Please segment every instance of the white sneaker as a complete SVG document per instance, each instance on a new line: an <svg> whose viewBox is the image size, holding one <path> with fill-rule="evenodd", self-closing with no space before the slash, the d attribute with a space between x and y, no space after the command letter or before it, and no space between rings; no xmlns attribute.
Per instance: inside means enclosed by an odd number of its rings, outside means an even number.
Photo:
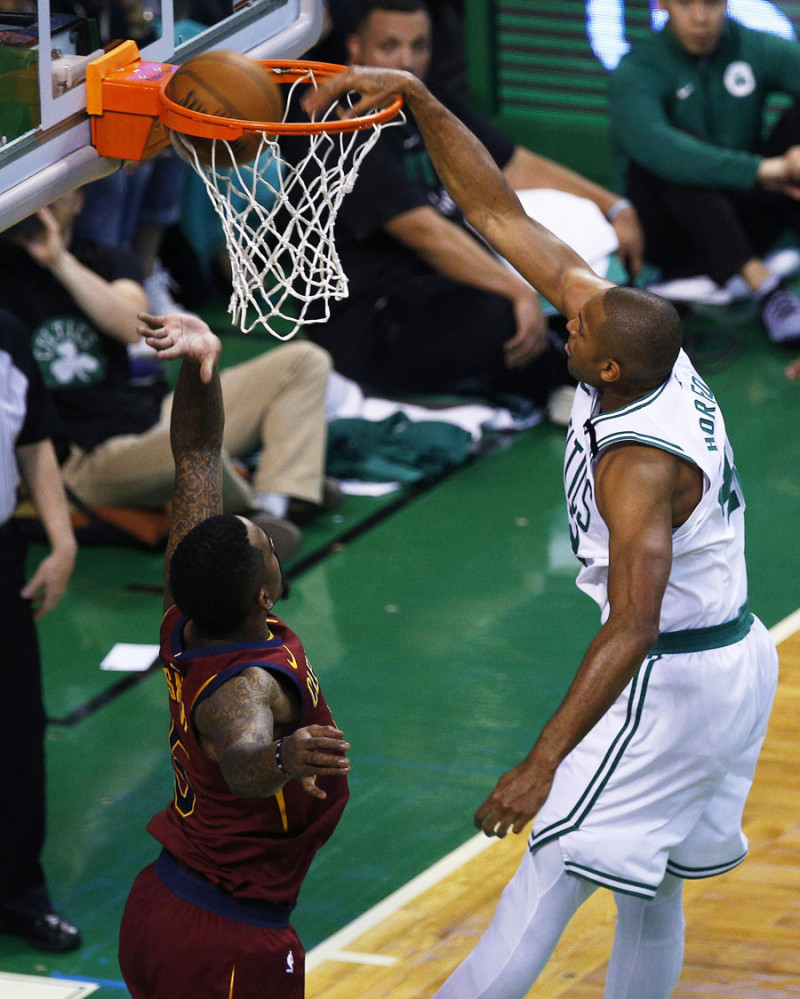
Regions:
<svg viewBox="0 0 800 999"><path fill-rule="evenodd" d="M561 385L552 391L548 398L546 411L548 421L556 426L567 427L569 424L572 407L576 392L576 387L569 385Z"/></svg>
<svg viewBox="0 0 800 999"><path fill-rule="evenodd" d="M155 315L160 316L178 312L186 312L185 308L175 300L172 293L179 291L179 286L167 269L162 266L161 260L156 260L153 273L144 280L143 284L148 297L148 301L150 312Z"/></svg>
<svg viewBox="0 0 800 999"><path fill-rule="evenodd" d="M771 272L776 274L782 278L790 277L800 271L800 251L791 247L787 247L767 255L764 259L765 264Z"/></svg>

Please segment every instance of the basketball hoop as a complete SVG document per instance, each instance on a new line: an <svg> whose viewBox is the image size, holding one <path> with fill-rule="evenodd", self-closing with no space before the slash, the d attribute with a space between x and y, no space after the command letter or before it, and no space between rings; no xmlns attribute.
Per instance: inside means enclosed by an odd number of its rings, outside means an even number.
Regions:
<svg viewBox="0 0 800 999"><path fill-rule="evenodd" d="M399 99L377 113L349 119L338 118L334 103L320 120L291 121L302 113L298 106L300 89L346 70L344 66L299 60L274 60L260 62L287 91L282 122L251 122L218 117L176 104L162 91L161 123L171 130L173 145L200 177L223 228L232 268L233 290L229 306L232 322L246 334L261 324L280 340L290 339L302 324L326 322L330 314L330 301L348 297L348 282L334 244L334 225L343 198L352 189L362 161L377 140L384 125L395 123L403 101ZM257 155L249 164L237 163L232 143L244 133L261 133ZM214 140L202 163L191 141L192 135ZM288 326L288 333L274 327L275 319ZM290 158L285 151L289 143L294 149Z"/></svg>
<svg viewBox="0 0 800 999"><path fill-rule="evenodd" d="M338 118L335 102L319 120L308 120L299 103L301 88L346 71L346 66L302 60L259 60L275 82L288 89L281 122L250 121L218 116L175 103L164 92L180 66L143 61L135 43L127 40L87 65L87 105L95 148L101 156L132 162L148 158L172 142L202 180L223 229L231 263L234 290L228 307L233 321L245 334L261 323L278 339L291 339L301 324L325 322L330 315L330 301L348 297L348 283L335 248L333 229L342 200L355 183L362 160L376 142L383 127L403 121L400 98L378 112L347 119ZM238 162L236 142L248 133L259 135L258 153L250 163ZM191 136L202 139L203 162L192 145ZM288 332L272 327L272 319L288 326ZM353 107L351 95L340 100ZM257 144L245 143L248 151Z"/></svg>

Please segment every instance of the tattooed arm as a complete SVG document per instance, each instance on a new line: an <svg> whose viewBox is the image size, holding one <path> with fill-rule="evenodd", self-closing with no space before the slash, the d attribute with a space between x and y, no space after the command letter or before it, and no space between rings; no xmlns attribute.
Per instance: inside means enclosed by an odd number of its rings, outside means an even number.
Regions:
<svg viewBox="0 0 800 999"><path fill-rule="evenodd" d="M269 797L294 777L300 779L307 793L324 800L326 793L315 785L316 777L349 773L350 765L344 754L349 747L339 729L311 724L279 739L274 738L299 720L301 709L299 697L293 688L263 668L251 667L224 683L196 708L195 723L204 752L218 763L232 792L241 797ZM171 557L180 540L198 523L222 511L222 483L221 460L224 412L218 369L221 343L202 320L192 315L153 316L141 313L139 332L164 360L183 359L174 395L171 418L171 444L176 469L171 530L166 554L165 609L172 604L168 573Z"/></svg>
<svg viewBox="0 0 800 999"><path fill-rule="evenodd" d="M326 726L314 725L299 729L280 739L282 771L278 764L276 732L295 721L300 713L299 697L290 685L281 683L276 676L261 668L251 667L229 680L199 705L195 714L195 722L202 747L208 756L219 763L223 776L234 794L240 797L268 797L277 791L293 777L301 779L307 793L324 800L326 793L314 783L317 776L348 774L351 766L344 754L349 747L340 730Z"/></svg>
<svg viewBox="0 0 800 999"><path fill-rule="evenodd" d="M221 459L224 413L218 370L221 342L198 316L182 314L158 317L140 312L138 332L163 360L183 359L174 394L171 418L171 443L175 464L175 483L172 511L172 521L165 559L165 609L172 604L168 571L172 555L177 545L193 526L211 516L222 512L222 470Z"/></svg>

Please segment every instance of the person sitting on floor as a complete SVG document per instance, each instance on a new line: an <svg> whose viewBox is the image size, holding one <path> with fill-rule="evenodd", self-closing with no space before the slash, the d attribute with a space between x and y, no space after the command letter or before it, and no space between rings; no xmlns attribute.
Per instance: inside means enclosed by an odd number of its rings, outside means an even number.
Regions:
<svg viewBox="0 0 800 999"><path fill-rule="evenodd" d="M140 281L140 269L124 248L101 247L72 240L72 224L82 205L81 191L72 191L28 219L23 227L3 234L0 300L33 334L33 350L55 402L69 447L62 467L66 484L85 504L164 506L171 498L173 466L169 443L169 425L172 397L157 365L154 380L131 382L127 344L138 341L136 313L147 309L147 298ZM312 343L300 341L279 346L223 372L222 380L228 417L225 428L225 511L249 516L270 535L283 559L296 550L302 535L295 523L334 505L342 498L337 485L324 477L326 435L325 399L331 360L325 351ZM251 483L237 471L233 461L259 450L261 454Z"/></svg>
<svg viewBox="0 0 800 999"><path fill-rule="evenodd" d="M571 382L560 342L553 341L536 292L501 260L468 228L434 172L412 116L406 112L407 123L386 128L364 161L353 189L342 202L336 226L336 244L349 284L349 298L332 303L329 321L307 326L307 335L332 353L335 369L375 393L392 394L459 391L491 396L502 394L522 396L543 407L555 388ZM622 255L634 274L639 268L643 242L635 211L626 201L568 169L515 144L489 124L453 92L436 83L436 94L482 138L514 188L553 188L591 200L612 220ZM355 30L347 39L351 64L408 70L423 80L428 77L431 54L431 17L423 0L368 0L357 9Z"/></svg>
<svg viewBox="0 0 800 999"><path fill-rule="evenodd" d="M795 42L743 26L727 16L727 0L660 0L660 7L670 15L664 28L634 46L609 77L609 102L612 137L626 180L628 197L636 205L645 230L647 261L661 268L664 281L705 274L722 287L735 276L742 277L759 304L762 321L770 342L791 346L800 342L800 300L762 258L787 229L800 236L800 106L796 102L763 139L768 98L778 92L800 98L800 48Z"/></svg>

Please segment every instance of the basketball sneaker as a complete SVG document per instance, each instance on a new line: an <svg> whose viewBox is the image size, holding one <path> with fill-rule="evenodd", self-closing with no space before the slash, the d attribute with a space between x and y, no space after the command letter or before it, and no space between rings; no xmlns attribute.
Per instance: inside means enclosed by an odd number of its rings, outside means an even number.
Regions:
<svg viewBox="0 0 800 999"><path fill-rule="evenodd" d="M148 299L149 309L153 315L159 316L188 311L173 298L173 292L180 291L179 286L170 273L163 265L160 260L156 260L153 273L144 279L143 283Z"/></svg>
<svg viewBox="0 0 800 999"><path fill-rule="evenodd" d="M781 281L760 300L761 320L771 343L789 347L797 347L800 343L800 298Z"/></svg>
<svg viewBox="0 0 800 999"><path fill-rule="evenodd" d="M337 481L329 477L325 477L323 484L323 496L320 504L292 497L289 498L287 516L294 524L307 524L324 514L336 509L341 505L343 497L342 491Z"/></svg>

